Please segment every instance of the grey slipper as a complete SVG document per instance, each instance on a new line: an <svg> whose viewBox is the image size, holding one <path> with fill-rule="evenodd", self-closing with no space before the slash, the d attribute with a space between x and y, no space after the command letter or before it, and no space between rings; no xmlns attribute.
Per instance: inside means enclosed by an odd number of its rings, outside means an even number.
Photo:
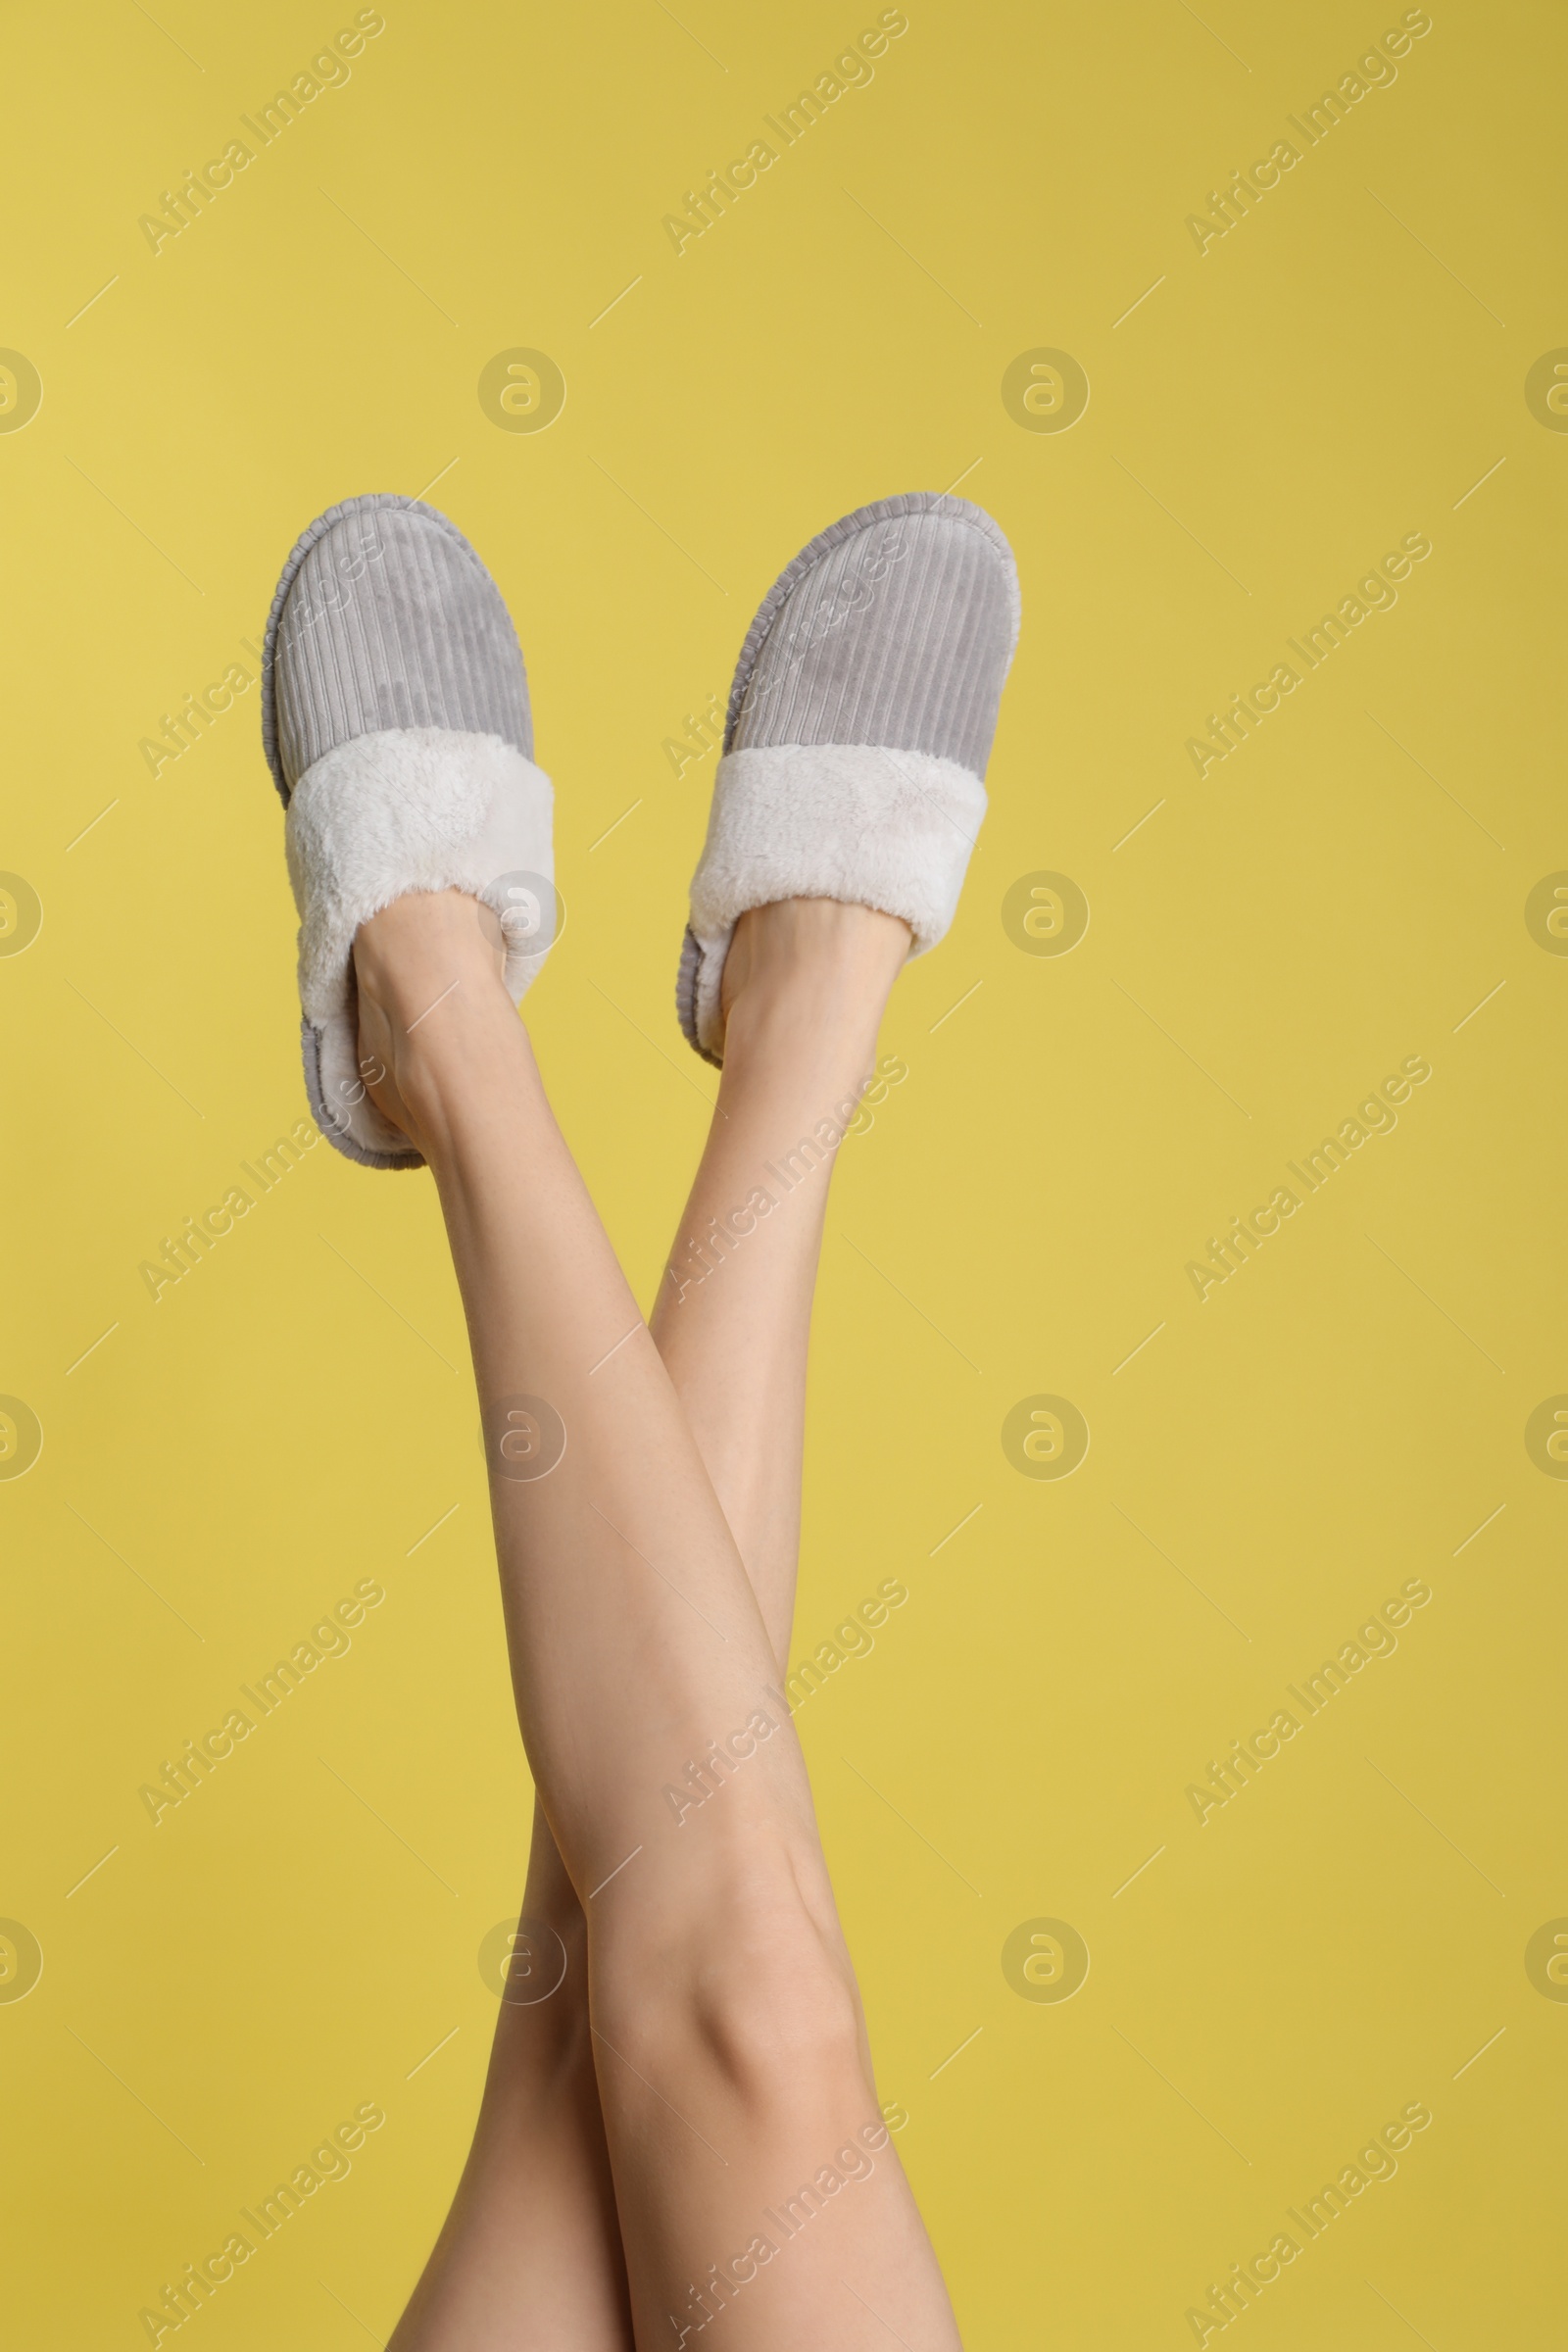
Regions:
<svg viewBox="0 0 1568 2352"><path fill-rule="evenodd" d="M721 976L734 924L745 910L791 897L825 897L881 908L910 924L913 956L929 951L948 931L986 804L983 777L1019 625L1019 594L1012 553L999 525L977 506L947 494L912 493L873 503L832 524L799 555L770 589L748 633L733 683L705 848L692 885L691 913L677 976L677 1011L688 1042L712 1064L722 1061Z"/></svg>
<svg viewBox="0 0 1568 2352"><path fill-rule="evenodd" d="M289 873L300 916L299 969L305 1076L313 1113L329 1142L361 1164L390 1168L420 1166L421 1157L370 1102L359 1065L351 948L359 924L407 892L464 888L496 908L507 946L505 979L515 1004L538 973L555 930L551 784L532 760L532 726L522 656L502 597L474 550L444 514L406 496L375 493L331 507L302 534L284 567L268 620L263 672L263 747L283 803Z"/></svg>

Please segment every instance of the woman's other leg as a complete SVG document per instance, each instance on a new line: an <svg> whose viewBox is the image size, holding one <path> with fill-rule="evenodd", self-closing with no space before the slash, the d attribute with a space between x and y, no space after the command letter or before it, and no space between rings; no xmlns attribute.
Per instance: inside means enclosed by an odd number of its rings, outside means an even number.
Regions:
<svg viewBox="0 0 1568 2352"><path fill-rule="evenodd" d="M583 1912L538 1804L514 1973L503 1996L473 2142L448 2216L388 2352L629 2352L634 2339L588 2019L586 1931Z"/></svg>
<svg viewBox="0 0 1568 2352"><path fill-rule="evenodd" d="M755 1589L781 1674L788 1655L799 1547L808 1347L816 1273L834 1156L874 1067L880 1019L910 942L906 924L865 907L820 899L783 901L742 916L726 960L722 997L727 1014L724 1060L715 1117L650 1323Z"/></svg>

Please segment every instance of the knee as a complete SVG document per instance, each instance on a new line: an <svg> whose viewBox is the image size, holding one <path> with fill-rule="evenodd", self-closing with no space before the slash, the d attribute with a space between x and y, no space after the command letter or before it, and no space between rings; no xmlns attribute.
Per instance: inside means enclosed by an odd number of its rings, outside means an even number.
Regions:
<svg viewBox="0 0 1568 2352"><path fill-rule="evenodd" d="M812 1920L803 1915L792 1931L775 1935L763 1943L704 1956L692 1975L688 1998L690 2027L702 2054L725 2079L761 2104L797 2099L811 2086L843 2081L860 2066L862 2031L858 2000L847 1962L828 1947Z"/></svg>
<svg viewBox="0 0 1568 2352"><path fill-rule="evenodd" d="M841 1940L818 1921L793 1888L784 1887L760 1900L755 1890L713 1912L695 1930L624 1936L595 1958L592 1983L595 2008L612 2039L618 2026L650 2051L715 2074L750 2103L771 2107L863 2070L863 2027L856 1984Z"/></svg>

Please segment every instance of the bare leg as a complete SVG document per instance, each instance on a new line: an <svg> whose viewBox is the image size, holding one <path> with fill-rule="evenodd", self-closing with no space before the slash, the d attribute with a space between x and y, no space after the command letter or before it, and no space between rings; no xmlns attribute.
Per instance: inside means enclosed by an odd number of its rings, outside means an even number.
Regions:
<svg viewBox="0 0 1568 2352"><path fill-rule="evenodd" d="M799 1548L807 1361L811 1306L834 1152L873 1063L881 1016L910 941L904 923L862 907L817 900L785 902L753 911L739 922L724 971L725 1057L716 1114L650 1323L756 1591L781 1675L787 1664Z"/></svg>
<svg viewBox="0 0 1568 2352"><path fill-rule="evenodd" d="M567 1971L555 1993L537 2002L503 2000L472 2147L448 2219L394 2337L390 2352L624 2352L634 2341L594 2063L586 1992L586 1930L583 1913L542 1812L538 1807L522 1915L540 1934L541 1987L553 1982L558 1958L551 1936L564 1946Z"/></svg>
<svg viewBox="0 0 1568 2352"><path fill-rule="evenodd" d="M786 1159L826 1118L842 1132L840 1112L871 1066L884 1003L908 947L906 927L887 917L830 902L789 902L743 917L725 968L726 1061L712 1132L677 1235L651 1325L759 1598L781 1676L786 1668L798 1551L806 1367L810 1305L832 1162L830 1152L787 1191ZM584 1920L542 1810L536 1812L525 1918L564 1943L568 1974L540 2008L503 2006L472 2151L452 2209L397 2340L405 2349L568 2343L584 2352L628 2342L621 2257L587 2024ZM740 1210L746 1246L711 1238ZM763 1218L744 1206L760 1193L774 1205Z"/></svg>
<svg viewBox="0 0 1568 2352"><path fill-rule="evenodd" d="M440 1185L492 1435L517 1396L547 1400L527 1429L564 1427L566 1450L546 1476L495 1480L495 1517L521 1718L542 1801L589 1919L589 1977L600 2085L639 2337L649 2341L739 2303L732 2338L750 2347L880 2344L886 2322L921 2351L956 2342L944 2293L903 2180L875 2123L858 2009L792 1731L770 1694L774 1653L672 1387L650 1344L547 1107L523 1032L511 1013L469 902L450 896L400 902L364 930L357 953L366 1037L391 1069L382 1106L419 1142ZM715 1794L695 1810L676 1794L691 1763L708 1758Z"/></svg>

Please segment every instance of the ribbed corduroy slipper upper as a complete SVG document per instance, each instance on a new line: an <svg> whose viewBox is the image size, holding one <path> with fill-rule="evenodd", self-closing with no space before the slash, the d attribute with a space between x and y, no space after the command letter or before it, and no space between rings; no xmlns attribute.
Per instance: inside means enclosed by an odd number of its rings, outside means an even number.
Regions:
<svg viewBox="0 0 1568 2352"><path fill-rule="evenodd" d="M263 681L263 747L283 804L289 871L301 919L299 966L305 1073L313 1112L326 1137L351 1158L375 1167L417 1167L421 1158L369 1102L359 1067L351 955L354 932L372 914L406 892L463 888L496 907L507 942L506 981L516 1003L541 966L554 921L550 781L532 761L532 730L523 660L503 599L474 549L442 514L408 497L379 493L331 507L302 535L284 567L268 623Z"/></svg>
<svg viewBox="0 0 1568 2352"><path fill-rule="evenodd" d="M732 930L742 911L789 897L821 896L875 906L909 922L915 955L927 952L948 930L986 803L983 778L1019 625L1019 592L1011 552L998 524L978 507L947 494L913 493L874 503L829 526L781 574L756 615L739 660L677 982L677 1008L687 1040L710 1062L721 1060L720 979Z"/></svg>

